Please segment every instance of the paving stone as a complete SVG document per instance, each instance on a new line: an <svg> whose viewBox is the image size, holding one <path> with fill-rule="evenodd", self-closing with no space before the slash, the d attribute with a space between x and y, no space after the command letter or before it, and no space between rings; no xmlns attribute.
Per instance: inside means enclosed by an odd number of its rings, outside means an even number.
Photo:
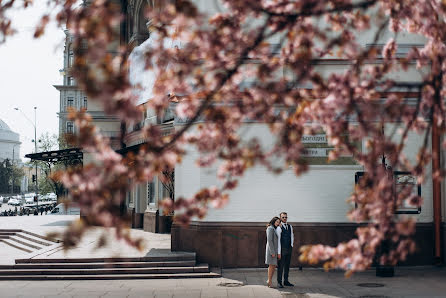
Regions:
<svg viewBox="0 0 446 298"><path fill-rule="evenodd" d="M180 292L176 290L175 289L173 296L173 298L196 298L201 296L201 290L188 290Z"/></svg>
<svg viewBox="0 0 446 298"><path fill-rule="evenodd" d="M228 293L226 288L206 288L201 290L201 298L212 298L210 297L217 298L226 298L228 297Z"/></svg>

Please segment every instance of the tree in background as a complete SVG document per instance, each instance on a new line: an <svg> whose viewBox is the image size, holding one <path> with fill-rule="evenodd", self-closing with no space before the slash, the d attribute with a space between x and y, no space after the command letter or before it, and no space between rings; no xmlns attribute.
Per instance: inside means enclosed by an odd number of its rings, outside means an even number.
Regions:
<svg viewBox="0 0 446 298"><path fill-rule="evenodd" d="M382 240L392 241L391 250L381 256L380 262L396 264L416 249L411 237L415 231L415 221L409 217L394 221L394 209L404 201L420 207L422 199L408 190L402 191L395 202L393 194L393 180L389 178L387 169L376 164L384 151L394 168L405 168L422 181L426 176L425 169L433 154L427 146L430 130L443 135L446 116L444 103L446 58L446 2L434 0L301 0L220 0L225 6L225 11L209 17L197 10L191 0L157 1L166 5L146 12L147 19L151 19L153 44L146 52L146 67L153 70L157 79L153 98L146 104L160 116L171 103L172 95L181 95L176 108L177 116L188 121L172 135L164 137L158 125L147 125L143 130L147 143L137 154L122 157L111 149L109 142L91 123L91 117L83 112L72 112L71 117L78 127L77 145L93 154L98 163L63 173L61 179L87 215L83 226L98 225L117 227L117 234L136 246L141 244L124 233L125 222L116 214L123 198L115 195L125 193L132 184L151 180L180 161L187 145L195 146L200 153L199 166L206 167L218 163L218 176L223 181L222 186L202 189L194 196L166 201L165 206L176 210L177 221L188 223L193 216L204 217L209 205L222 208L228 200L230 192L249 168L260 164L276 174L291 166L297 176L309 170L300 136L324 130L333 148L328 158L333 161L348 153L363 167L368 176L356 188L350 200L359 206L347 214L352 221L369 223L356 229L357 238L333 247L317 245L303 248L302 259L311 263L324 261L326 268L343 268L352 272L369 268ZM36 28L35 37L41 36L53 14L60 25L66 25L73 35L75 60L71 72L88 97L102 104L107 113L115 115L124 123L140 123L141 112L128 77L128 55L131 50L123 45L116 53L109 53L109 44L116 40L116 30L124 19L118 1L91 0L88 6L75 7L76 1L53 0L48 2L49 9ZM245 121L255 121L267 124L276 141L272 149L264 150L256 139L244 139L237 132ZM409 161L402 153L410 132L424 134L424 143L415 161ZM407 33L423 36L425 45L397 55L397 37ZM0 2L0 42L13 33L13 23L6 13L14 1ZM317 69L323 59L340 58L349 62L344 71L322 75ZM418 68L420 77L419 84L408 84L394 80L388 75L396 71L404 71L413 66ZM85 231L77 225L65 231L66 243L76 243ZM399 139L383 133L382 126L388 122L398 123ZM358 36L374 28L374 37L364 47L358 40ZM415 94L416 100L411 103L391 90L402 90ZM444 176L445 170L437 167L432 175L436 182ZM367 151L362 153L355 144L366 139ZM198 119L203 123L193 133L188 130ZM173 40L181 41L182 47L165 47ZM280 41L274 48L269 42L273 37ZM383 32L390 32L391 37L383 40ZM23 8L31 5L33 1L23 1ZM280 164L273 163L280 156L284 162ZM433 155L435 164L439 156Z"/></svg>
<svg viewBox="0 0 446 298"><path fill-rule="evenodd" d="M43 161L37 161L38 166L44 174L40 176L38 182L39 188L39 192L43 194L52 192L56 194L58 197L63 195L65 190L63 183L59 180L57 175L55 175L58 171L66 169L64 163L58 163ZM42 134L38 140L38 152L44 152L53 151L66 148L66 143L63 138L61 138L55 134L50 134L47 132Z"/></svg>
<svg viewBox="0 0 446 298"><path fill-rule="evenodd" d="M163 171L159 177L162 184L164 188L168 195L168 197L173 203L175 199L175 171L171 169L167 169ZM172 211L174 210L169 210Z"/></svg>
<svg viewBox="0 0 446 298"><path fill-rule="evenodd" d="M14 164L8 158L0 162L0 193L20 193L20 188L22 179L24 175L24 172L22 168L18 167ZM14 191L12 188L14 184Z"/></svg>

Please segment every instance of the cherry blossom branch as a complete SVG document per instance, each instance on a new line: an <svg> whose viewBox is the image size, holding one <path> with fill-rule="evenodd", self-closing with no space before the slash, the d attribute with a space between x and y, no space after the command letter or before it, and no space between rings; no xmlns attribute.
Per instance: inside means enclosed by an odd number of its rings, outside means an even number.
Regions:
<svg viewBox="0 0 446 298"><path fill-rule="evenodd" d="M313 9L313 7L307 8L304 6L305 11L302 11L298 13L286 13L280 12L280 13L265 9L264 7L261 11L269 15L276 17L285 17L293 19L300 18L298 17L319 16L329 14L342 12L349 11L356 9L366 9L376 4L377 0L370 0L362 2L349 4L342 4L338 5L333 8L325 9Z"/></svg>
<svg viewBox="0 0 446 298"><path fill-rule="evenodd" d="M202 114L209 106L213 98L225 84L226 82L230 80L247 58L248 54L253 50L264 40L264 36L265 32L268 27L271 18L269 17L261 28L252 45L244 49L244 50L237 61L235 66L231 69L227 71L215 89L209 92L202 101L201 105L199 107L192 118L187 120L189 121L171 138L167 144L163 145L163 147L153 149L157 152L161 152L165 148L169 147L182 137L182 136L199 118Z"/></svg>

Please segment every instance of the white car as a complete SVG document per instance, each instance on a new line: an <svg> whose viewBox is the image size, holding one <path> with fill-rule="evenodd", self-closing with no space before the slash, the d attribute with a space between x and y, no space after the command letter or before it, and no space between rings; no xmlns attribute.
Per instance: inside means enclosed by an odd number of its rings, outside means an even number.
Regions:
<svg viewBox="0 0 446 298"><path fill-rule="evenodd" d="M34 202L34 198L32 197L25 197L25 204L33 204Z"/></svg>
<svg viewBox="0 0 446 298"><path fill-rule="evenodd" d="M21 205L21 203L19 199L15 198L11 198L8 202L9 205L17 206Z"/></svg>
<svg viewBox="0 0 446 298"><path fill-rule="evenodd" d="M44 196L46 196L48 200L53 201L57 201L57 195L54 193L49 193Z"/></svg>

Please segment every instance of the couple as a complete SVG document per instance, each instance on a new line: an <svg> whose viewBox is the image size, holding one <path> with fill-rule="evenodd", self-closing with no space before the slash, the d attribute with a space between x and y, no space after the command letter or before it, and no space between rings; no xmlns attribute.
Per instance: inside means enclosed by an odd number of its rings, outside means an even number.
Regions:
<svg viewBox="0 0 446 298"><path fill-rule="evenodd" d="M287 224L287 212L281 212L280 217L274 217L268 224L266 232L267 236L266 255L265 263L269 265L268 270L268 287L272 287L272 279L276 266L278 266L277 282L279 288L283 288L283 285L288 286L295 286L289 282L288 277L294 239L292 226ZM282 274L284 278L284 282L282 285Z"/></svg>

